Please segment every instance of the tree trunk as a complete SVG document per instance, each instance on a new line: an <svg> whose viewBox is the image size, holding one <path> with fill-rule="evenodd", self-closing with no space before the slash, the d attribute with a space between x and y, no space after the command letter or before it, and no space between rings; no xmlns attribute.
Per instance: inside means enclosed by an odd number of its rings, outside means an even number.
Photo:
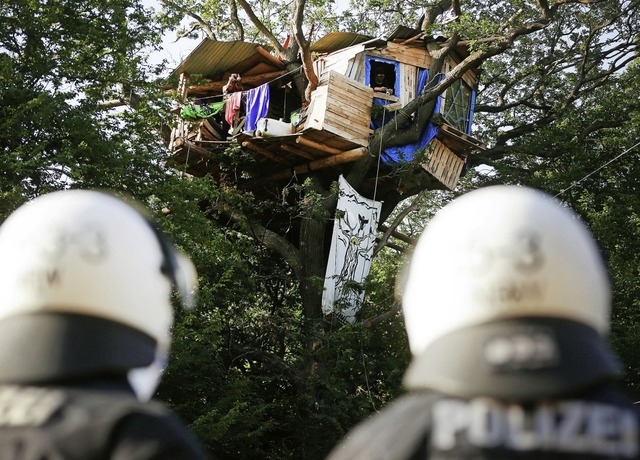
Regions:
<svg viewBox="0 0 640 460"><path fill-rule="evenodd" d="M304 215L301 220L299 249L302 263L300 278L300 285L304 316L309 321L314 322L322 318L322 310L321 306L326 263L326 258L324 241L326 229L331 221L330 210L321 203L310 197ZM320 196L324 202L328 194L322 189L315 179L311 177L307 195Z"/></svg>

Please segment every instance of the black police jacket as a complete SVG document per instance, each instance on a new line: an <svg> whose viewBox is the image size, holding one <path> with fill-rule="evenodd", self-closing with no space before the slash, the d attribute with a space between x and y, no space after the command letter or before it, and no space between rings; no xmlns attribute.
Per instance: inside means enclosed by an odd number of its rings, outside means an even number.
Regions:
<svg viewBox="0 0 640 460"><path fill-rule="evenodd" d="M209 458L193 436L176 416L162 404L156 402L140 403L127 387L106 389L58 387L0 385L0 460L111 460L197 460Z"/></svg>
<svg viewBox="0 0 640 460"><path fill-rule="evenodd" d="M640 416L638 410L627 397L615 389L605 387L591 390L579 396L531 402L502 401L485 397L463 399L432 392L411 393L401 397L386 408L353 430L329 455L329 460L375 460L435 459L440 460L573 459L627 459L640 458Z"/></svg>

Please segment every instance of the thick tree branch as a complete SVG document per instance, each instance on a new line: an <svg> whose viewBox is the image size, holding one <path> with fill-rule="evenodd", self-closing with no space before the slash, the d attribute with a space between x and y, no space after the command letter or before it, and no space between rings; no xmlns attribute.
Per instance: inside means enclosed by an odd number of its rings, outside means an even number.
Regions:
<svg viewBox="0 0 640 460"><path fill-rule="evenodd" d="M293 269L296 276L300 276L303 264L300 252L296 247L283 237L277 233L251 220L238 212L232 211L227 207L222 210L231 220L244 228L247 234L252 236L266 247L272 250L281 256L289 266Z"/></svg>
<svg viewBox="0 0 640 460"><path fill-rule="evenodd" d="M451 8L452 2L451 0L442 0L428 9L422 17L419 26L420 30L425 31L436 22L437 17L444 13L450 8Z"/></svg>
<svg viewBox="0 0 640 460"><path fill-rule="evenodd" d="M588 127L584 128L578 137L578 141L581 142L583 141L591 134L602 129L616 128L622 126L631 119L628 116L621 119L615 120L599 120L592 122Z"/></svg>
<svg viewBox="0 0 640 460"><path fill-rule="evenodd" d="M284 54L285 50L278 40L273 34L260 20L256 15L251 7L246 0L236 0L240 5L243 9L252 23L258 30L268 41L278 53Z"/></svg>
<svg viewBox="0 0 640 460"><path fill-rule="evenodd" d="M374 250L374 256L387 244L388 240L392 234L397 228L407 215L418 208L422 203L427 193L427 190L422 190L413 200L411 204L404 209L398 214L380 239Z"/></svg>
<svg viewBox="0 0 640 460"><path fill-rule="evenodd" d="M207 21L206 21L200 16L190 11L185 11L185 14L195 19L200 28L204 31L208 38L212 40L216 40L216 36L212 29Z"/></svg>
<svg viewBox="0 0 640 460"><path fill-rule="evenodd" d="M308 41L305 37L302 29L306 0L294 0L293 13L291 24L296 42L299 46L303 67L308 83L305 93L305 100L308 104L311 98L311 93L318 87L318 78L315 72L311 55L309 48L310 46Z"/></svg>
<svg viewBox="0 0 640 460"><path fill-rule="evenodd" d="M401 310L401 301L394 301L391 309L381 314L374 317L368 318L362 321L362 326L366 328L371 328L376 326L382 322L398 314Z"/></svg>
<svg viewBox="0 0 640 460"><path fill-rule="evenodd" d="M177 4L166 0L161 0L162 5L167 8L176 10L192 18L196 21L198 29L199 28L204 31L208 38L212 40L216 40L215 34L211 28L209 23L200 16L192 11ZM194 27L190 30L194 30L196 27Z"/></svg>
<svg viewBox="0 0 640 460"><path fill-rule="evenodd" d="M230 12L231 21L235 28L236 34L238 40L243 41L244 39L244 28L238 16L238 13L236 0L229 0Z"/></svg>

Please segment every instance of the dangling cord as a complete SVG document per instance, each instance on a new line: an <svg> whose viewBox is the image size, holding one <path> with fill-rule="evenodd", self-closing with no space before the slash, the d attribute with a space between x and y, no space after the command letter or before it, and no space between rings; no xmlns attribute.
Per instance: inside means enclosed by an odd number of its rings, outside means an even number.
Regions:
<svg viewBox="0 0 640 460"><path fill-rule="evenodd" d="M362 362L365 380L367 395L372 406L375 412L379 412L372 397L371 390L369 382L367 365L366 364L366 359L363 347L361 338L358 336L358 343L359 341Z"/></svg>
<svg viewBox="0 0 640 460"><path fill-rule="evenodd" d="M576 186L586 179L620 158L628 153L640 145L640 140L638 142L621 153L615 157L599 167L583 177L579 180L571 183L570 186L562 190L555 195L554 194L554 198L556 198L575 187Z"/></svg>
<svg viewBox="0 0 640 460"><path fill-rule="evenodd" d="M377 189L379 176L379 172L381 159L382 145L382 140L381 138L377 161L376 178L375 177L374 187L373 200L375 201L377 193ZM386 114L386 110L384 106L383 107L383 113L381 130L384 130L385 124Z"/></svg>
<svg viewBox="0 0 640 460"><path fill-rule="evenodd" d="M185 160L185 167L182 172L181 170L181 174L180 178L182 179L184 178L184 174L188 166L189 156L190 158L190 153L191 143L189 143L188 146L187 154Z"/></svg>

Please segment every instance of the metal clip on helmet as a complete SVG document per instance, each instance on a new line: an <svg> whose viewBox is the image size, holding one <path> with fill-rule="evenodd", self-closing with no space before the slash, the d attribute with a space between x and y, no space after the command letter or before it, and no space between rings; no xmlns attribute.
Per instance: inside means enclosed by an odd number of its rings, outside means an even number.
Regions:
<svg viewBox="0 0 640 460"><path fill-rule="evenodd" d="M428 225L420 239L413 255L402 300L409 342L414 359L405 377L405 385L410 389L430 388L465 397L477 395L524 399L559 396L613 378L620 368L604 342L609 330L610 288L607 273L595 242L586 228L572 212L541 192L515 186L493 186L468 193L443 208Z"/></svg>
<svg viewBox="0 0 640 460"><path fill-rule="evenodd" d="M150 366L159 354L167 353L174 312L169 298L174 287L188 303L195 288L195 271L190 261L168 244L146 217L125 202L101 192L73 190L48 194L27 203L10 216L0 228L0 383L44 383L114 375L126 375L130 369Z"/></svg>

